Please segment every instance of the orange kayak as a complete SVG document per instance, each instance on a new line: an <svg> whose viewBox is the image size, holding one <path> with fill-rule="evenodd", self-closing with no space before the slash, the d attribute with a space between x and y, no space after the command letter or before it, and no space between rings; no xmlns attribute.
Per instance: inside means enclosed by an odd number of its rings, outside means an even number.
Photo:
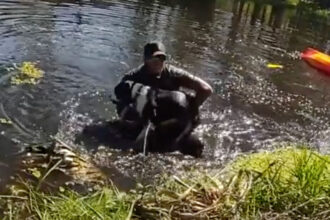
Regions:
<svg viewBox="0 0 330 220"><path fill-rule="evenodd" d="M307 48L301 55L301 58L305 61L311 66L317 69L318 70L330 75L330 56L317 50L311 48Z"/></svg>

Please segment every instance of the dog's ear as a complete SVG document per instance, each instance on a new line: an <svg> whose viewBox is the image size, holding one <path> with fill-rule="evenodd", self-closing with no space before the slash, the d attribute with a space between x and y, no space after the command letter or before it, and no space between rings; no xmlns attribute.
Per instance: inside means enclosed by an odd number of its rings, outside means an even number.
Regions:
<svg viewBox="0 0 330 220"><path fill-rule="evenodd" d="M118 100L130 100L131 98L131 91L130 84L128 82L122 81L124 82L121 82L115 87L114 92L117 99Z"/></svg>

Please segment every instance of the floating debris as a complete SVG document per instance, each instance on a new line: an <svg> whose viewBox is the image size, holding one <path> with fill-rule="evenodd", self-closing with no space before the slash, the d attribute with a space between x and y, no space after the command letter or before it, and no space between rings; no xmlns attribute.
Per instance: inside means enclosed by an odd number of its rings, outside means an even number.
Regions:
<svg viewBox="0 0 330 220"><path fill-rule="evenodd" d="M269 63L267 64L267 68L276 69L280 69L284 68L284 66L279 64L275 64Z"/></svg>
<svg viewBox="0 0 330 220"><path fill-rule="evenodd" d="M10 120L5 118L0 118L0 124L11 125L14 123Z"/></svg>
<svg viewBox="0 0 330 220"><path fill-rule="evenodd" d="M44 74L44 72L36 66L36 63L32 62L23 62L22 66L20 67L15 67L18 69L19 73L16 75L11 77L11 83L15 85L26 84L32 84L34 85L38 83L40 78L42 78Z"/></svg>
<svg viewBox="0 0 330 220"><path fill-rule="evenodd" d="M16 171L18 183L20 178L24 177L31 180L39 188L53 189L64 185L77 187L83 191L96 185L101 186L108 183L108 179L93 161L91 157L76 147L70 146L59 139L55 138L55 140L44 144L36 144L28 146L22 156L18 165L17 173Z"/></svg>

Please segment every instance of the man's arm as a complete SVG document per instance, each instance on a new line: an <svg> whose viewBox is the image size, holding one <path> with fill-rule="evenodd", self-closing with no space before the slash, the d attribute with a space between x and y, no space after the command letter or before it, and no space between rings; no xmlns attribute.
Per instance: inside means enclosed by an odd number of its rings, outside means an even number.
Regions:
<svg viewBox="0 0 330 220"><path fill-rule="evenodd" d="M203 104L203 103L213 92L213 90L211 86L206 82L200 78L195 76L191 76L193 77L182 77L181 80L182 86L193 90L195 91L195 104L199 106Z"/></svg>
<svg viewBox="0 0 330 220"><path fill-rule="evenodd" d="M199 106L203 104L203 103L213 92L213 90L211 86L205 81L199 77L193 75L183 70L174 68L176 72L177 70L176 76L181 87L191 89L195 91L195 104Z"/></svg>

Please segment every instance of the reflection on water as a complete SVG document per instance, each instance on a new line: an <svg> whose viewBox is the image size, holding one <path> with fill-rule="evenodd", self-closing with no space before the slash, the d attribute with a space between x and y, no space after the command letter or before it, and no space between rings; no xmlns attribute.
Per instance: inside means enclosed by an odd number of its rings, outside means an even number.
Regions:
<svg viewBox="0 0 330 220"><path fill-rule="evenodd" d="M212 84L216 92L202 108L203 124L195 131L206 143L204 158L199 160L181 159L177 154L171 154L165 157L149 159L155 164L176 164L176 169L193 166L215 166L238 153L270 148L272 144L284 141L297 141L307 142L329 153L329 141L327 137L329 124L330 78L315 71L299 60L299 52L310 46L329 51L330 33L330 23L328 18L313 10L314 6L302 2L296 7L289 7L279 4L265 4L260 1L224 0L191 1L187 0L152 0L108 1L104 0L76 1L31 1L8 0L0 2L0 75L1 89L0 98L3 108L0 117L5 113L23 126L25 130L36 138L28 137L14 127L0 125L1 161L6 165L11 156L22 146L21 142L38 141L56 134L63 136L69 141L74 139L74 135L86 124L99 119L109 119L115 116L112 105L108 96L121 75L141 62L141 52L147 40L158 39L164 41L171 56L170 62L184 68L204 78ZM35 86L11 86L6 79L9 75L5 68L23 61L37 61L46 74L41 83ZM138 173L146 167L132 165L142 160L137 156L130 156L125 153L115 152L111 160L129 174ZM276 63L284 65L284 69L266 69L266 63ZM157 165L150 173L158 173ZM172 163L173 159L183 163Z"/></svg>

